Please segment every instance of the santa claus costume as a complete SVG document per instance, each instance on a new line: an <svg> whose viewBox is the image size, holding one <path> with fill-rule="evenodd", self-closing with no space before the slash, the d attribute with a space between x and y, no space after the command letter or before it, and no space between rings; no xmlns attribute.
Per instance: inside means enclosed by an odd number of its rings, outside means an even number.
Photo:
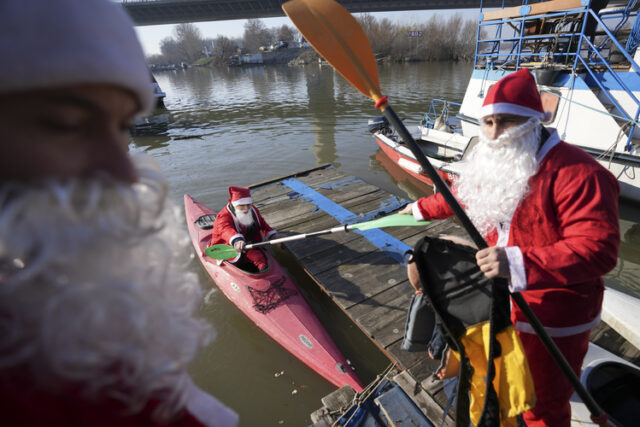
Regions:
<svg viewBox="0 0 640 427"><path fill-rule="evenodd" d="M213 229L211 244L227 244L233 246L238 240L243 240L247 243L257 243L268 239L276 233L267 223L253 203L249 188L243 187L229 186L229 192L230 196L228 205L216 216ZM267 266L267 261L265 255L258 249L250 249L231 260L229 262L240 265L245 260L251 263L260 271L266 270ZM240 218L241 213L235 209L240 205L251 205L248 215L253 219L249 225L243 224Z"/></svg>
<svg viewBox="0 0 640 427"><path fill-rule="evenodd" d="M545 141L537 142L534 152L536 167L525 181L526 188L513 205L513 212L490 229L485 228L488 245L505 247L509 263L510 276L509 285L512 292L519 291L579 376L588 345L589 330L599 323L604 287L601 277L616 266L619 243L618 203L619 185L616 178L584 151L561 140L555 130L549 129L550 135ZM535 408L523 415L528 426L570 426L570 399L573 389L517 306L512 304L512 320L523 343L535 385L537 401ZM507 114L531 118L535 130L542 128L538 121L548 119L548 114L544 112L533 76L524 68L505 77L490 88L484 101L480 116ZM440 193L419 200L412 206L415 219L441 219L454 215ZM463 205L468 203L457 191Z"/></svg>

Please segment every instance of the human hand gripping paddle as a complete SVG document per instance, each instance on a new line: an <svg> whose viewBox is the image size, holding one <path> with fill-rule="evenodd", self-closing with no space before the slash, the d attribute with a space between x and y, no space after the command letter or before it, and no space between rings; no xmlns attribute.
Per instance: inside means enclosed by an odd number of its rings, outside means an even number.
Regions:
<svg viewBox="0 0 640 427"><path fill-rule="evenodd" d="M295 235L246 245L245 250L262 246L304 239L310 237L317 236L339 232L347 232L353 230L358 230L363 231L377 228L397 226L423 226L429 224L429 221L416 221L411 215L393 214L374 220L356 224L341 225L325 230L309 233ZM205 249L205 254L210 257L219 260L226 260L235 258L239 254L231 245L221 244L216 244Z"/></svg>
<svg viewBox="0 0 640 427"><path fill-rule="evenodd" d="M283 4L282 8L308 42L348 81L362 93L375 102L375 108L379 109L408 145L413 154L460 221L479 249L488 247L487 243L472 223L447 186L430 163L402 122L388 104L387 97L382 95L379 86L377 67L371 47L362 29L355 19L344 7L332 0L292 0ZM589 410L595 422L601 425L608 425L606 415L585 388L520 293L516 292L511 294L514 301L521 310L543 343Z"/></svg>

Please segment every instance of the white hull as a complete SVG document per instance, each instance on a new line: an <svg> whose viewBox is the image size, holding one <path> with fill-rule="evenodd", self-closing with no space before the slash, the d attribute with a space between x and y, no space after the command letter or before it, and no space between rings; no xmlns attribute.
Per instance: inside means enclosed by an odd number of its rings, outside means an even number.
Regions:
<svg viewBox="0 0 640 427"><path fill-rule="evenodd" d="M634 346L640 349L640 320L637 315L640 311L640 299L633 297L612 289L605 289L605 292L601 317L603 321ZM586 387L589 376L596 367L603 363L615 362L632 367L638 371L638 367L594 344L590 343L588 352L583 363L581 381ZM590 412L575 392L571 399L572 427L585 426L598 426L590 420Z"/></svg>
<svg viewBox="0 0 640 427"><path fill-rule="evenodd" d="M572 90L570 80L562 86L539 86L543 96L558 97L558 106L552 122L546 125L558 130L560 138L567 142L585 149L592 155L619 180L621 187L621 197L640 203L640 146L635 145L635 154L624 150L628 136L617 121L607 112L607 108L600 98L585 83L580 76L576 76ZM509 73L505 71L492 71L485 74L484 70L475 71L469 82L461 108L460 113L478 122L477 112L480 110L487 88ZM628 95L622 91L611 91L614 98L631 114L636 115ZM478 123L462 121L463 135L469 137L478 135L479 130ZM640 89L632 93L640 100ZM640 132L637 128L636 133Z"/></svg>

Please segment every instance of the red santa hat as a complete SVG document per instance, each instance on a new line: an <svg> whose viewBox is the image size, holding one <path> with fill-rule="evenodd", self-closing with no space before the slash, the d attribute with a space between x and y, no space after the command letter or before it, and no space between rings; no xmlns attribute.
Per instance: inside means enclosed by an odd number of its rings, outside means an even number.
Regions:
<svg viewBox="0 0 640 427"><path fill-rule="evenodd" d="M230 186L229 191L230 196L229 201L233 206L252 204L253 201L250 193L250 189L246 187L242 187Z"/></svg>
<svg viewBox="0 0 640 427"><path fill-rule="evenodd" d="M526 117L535 117L544 122L548 122L551 118L551 112L544 112L539 92L536 85L535 79L528 69L523 68L500 79L497 83L490 87L484 100L483 105L480 111L480 117L483 117L494 114L509 114Z"/></svg>

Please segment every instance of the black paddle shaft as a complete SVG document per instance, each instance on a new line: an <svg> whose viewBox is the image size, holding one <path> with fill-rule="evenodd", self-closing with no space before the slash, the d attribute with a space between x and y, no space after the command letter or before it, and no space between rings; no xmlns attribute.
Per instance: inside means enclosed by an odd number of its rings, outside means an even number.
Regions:
<svg viewBox="0 0 640 427"><path fill-rule="evenodd" d="M391 107L387 104L383 111L384 116L394 127L403 141L405 141L418 162L433 182L436 188L440 192L478 248L482 249L489 246L476 228L435 169L428 160L416 142ZM603 411L583 385L553 340L549 336L540 322L519 292L510 293L514 301L523 313L544 345L591 413L597 418L602 417Z"/></svg>

